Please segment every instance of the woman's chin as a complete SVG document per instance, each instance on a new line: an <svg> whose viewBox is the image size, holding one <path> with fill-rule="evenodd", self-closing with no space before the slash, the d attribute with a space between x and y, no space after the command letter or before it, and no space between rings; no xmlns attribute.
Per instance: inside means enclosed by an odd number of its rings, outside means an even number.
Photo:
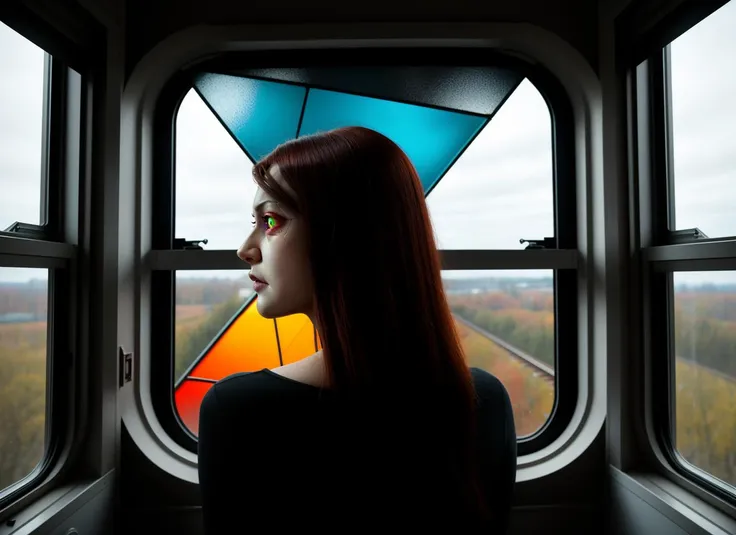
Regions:
<svg viewBox="0 0 736 535"><path fill-rule="evenodd" d="M285 316L289 314L282 309L284 307L279 307L274 303L269 303L267 298L266 300L261 296L259 296L256 301L256 305L258 313L263 317L267 319L276 319Z"/></svg>
<svg viewBox="0 0 736 535"><path fill-rule="evenodd" d="M259 314L263 317L269 319L273 319L279 316L274 315L272 308L260 297L256 300L256 307Z"/></svg>

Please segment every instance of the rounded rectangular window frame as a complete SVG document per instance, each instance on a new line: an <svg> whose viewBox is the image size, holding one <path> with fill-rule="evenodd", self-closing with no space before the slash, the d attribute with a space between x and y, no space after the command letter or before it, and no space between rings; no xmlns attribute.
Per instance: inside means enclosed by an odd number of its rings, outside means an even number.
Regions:
<svg viewBox="0 0 736 535"><path fill-rule="evenodd" d="M174 404L173 379L174 285L176 269L244 269L245 265L230 251L174 250L174 239L192 239L200 236L174 236L175 206L175 129L178 107L191 86L191 74L206 69L215 71L245 64L249 67L275 67L305 64L336 65L378 64L383 65L492 65L515 69L532 82L546 100L552 117L555 247L547 249L515 250L441 250L443 269L461 270L526 269L554 269L556 358L555 363L555 403L548 421L534 434L519 440L519 455L531 454L551 444L569 425L578 400L577 318L578 314L578 262L575 182L574 127L570 102L561 84L546 69L489 49L397 49L382 49L277 51L226 53L178 72L164 87L158 100L153 123L154 163L151 221L152 227L150 264L151 274L151 317L157 319L156 329L151 329L151 353L159 357L151 361L150 395L156 416L169 436L182 447L196 454L197 440L180 422ZM557 355L572 355L561 362Z"/></svg>

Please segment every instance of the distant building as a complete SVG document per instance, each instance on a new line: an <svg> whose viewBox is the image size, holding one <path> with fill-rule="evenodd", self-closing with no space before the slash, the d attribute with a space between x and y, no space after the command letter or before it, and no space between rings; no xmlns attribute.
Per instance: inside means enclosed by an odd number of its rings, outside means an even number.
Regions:
<svg viewBox="0 0 736 535"><path fill-rule="evenodd" d="M39 321L35 314L31 313L8 313L4 314L0 314L0 323L21 323L28 322Z"/></svg>

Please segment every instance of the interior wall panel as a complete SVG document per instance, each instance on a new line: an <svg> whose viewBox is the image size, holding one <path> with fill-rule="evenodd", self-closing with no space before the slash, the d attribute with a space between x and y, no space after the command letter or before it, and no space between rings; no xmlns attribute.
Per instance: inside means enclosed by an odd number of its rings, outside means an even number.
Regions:
<svg viewBox="0 0 736 535"><path fill-rule="evenodd" d="M597 32L598 2L594 0L523 0L495 2L427 0L421 3L405 0L377 0L367 3L347 3L341 0L321 0L317 2L303 2L299 0L282 0L278 2L231 2L227 0L160 0L153 2L142 0L128 0L126 15L127 48L126 53L126 73L130 73L137 62L159 42L174 33L194 25L315 23L356 22L524 22L533 24L556 34L576 48L597 72L598 56Z"/></svg>

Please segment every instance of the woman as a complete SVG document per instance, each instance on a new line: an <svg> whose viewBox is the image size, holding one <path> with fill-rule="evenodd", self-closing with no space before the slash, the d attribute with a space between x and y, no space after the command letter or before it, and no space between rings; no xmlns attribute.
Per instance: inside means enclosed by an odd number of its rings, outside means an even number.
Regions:
<svg viewBox="0 0 736 535"><path fill-rule="evenodd" d="M410 528L413 532L438 528L461 532L504 533L516 470L516 439L509 397L500 382L488 373L467 367L443 290L438 256L422 187L412 163L396 144L381 134L365 128L349 127L295 140L278 147L253 168L258 190L253 203L254 228L237 253L250 267L260 315L269 318L305 313L315 325L324 348L303 360L271 370L236 374L221 381L206 394L200 411L199 472L206 534L258 532L286 527L347 532L366 529Z"/></svg>

